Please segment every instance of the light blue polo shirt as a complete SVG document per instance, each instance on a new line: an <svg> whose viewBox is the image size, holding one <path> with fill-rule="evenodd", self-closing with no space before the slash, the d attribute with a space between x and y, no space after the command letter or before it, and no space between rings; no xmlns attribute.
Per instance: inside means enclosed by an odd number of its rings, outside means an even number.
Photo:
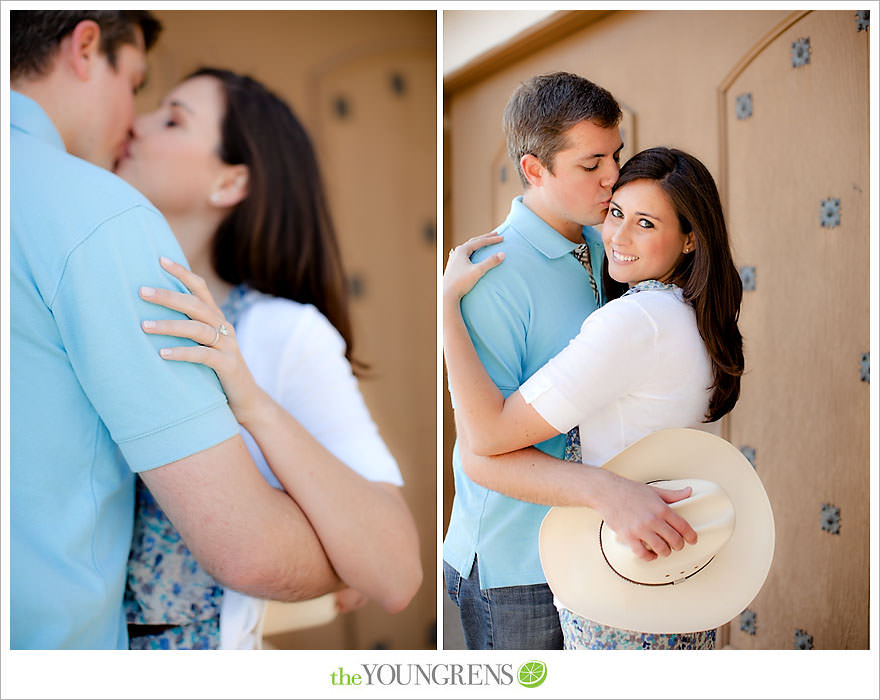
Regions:
<svg viewBox="0 0 880 700"><path fill-rule="evenodd" d="M161 360L157 351L171 340L142 333L142 319L181 317L137 297L140 285L184 289L157 264L160 254L184 262L183 254L162 216L141 194L113 174L66 153L59 132L36 102L13 91L10 100L10 220L10 600L11 648L128 648L122 602L133 523L135 472L152 469L211 447L240 432L215 375L205 366Z"/></svg>
<svg viewBox="0 0 880 700"><path fill-rule="evenodd" d="M489 271L461 301L462 314L481 361L506 398L577 335L585 318L597 308L585 268L570 253L576 246L531 211L519 197L513 200L509 216L496 231L504 235L503 243L478 250L471 259L478 261L501 250L507 254L503 263ZM526 585L546 582L538 556L538 530L549 507L513 499L476 484L463 473L457 442L453 454L455 493L451 517L444 544L444 560L467 578L477 555L481 588ZM589 248L601 291L601 266L605 256L599 231L587 226L582 231ZM536 446L546 453L562 459L566 436L559 435Z"/></svg>

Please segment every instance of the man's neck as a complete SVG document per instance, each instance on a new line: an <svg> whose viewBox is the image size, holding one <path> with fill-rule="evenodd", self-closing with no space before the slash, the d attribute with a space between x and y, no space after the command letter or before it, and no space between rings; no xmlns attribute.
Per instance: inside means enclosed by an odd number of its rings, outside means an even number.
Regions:
<svg viewBox="0 0 880 700"><path fill-rule="evenodd" d="M579 244L583 242L582 225L557 215L544 204L537 191L533 188L529 188L524 192L522 201L530 210L561 235L570 241Z"/></svg>
<svg viewBox="0 0 880 700"><path fill-rule="evenodd" d="M63 109L64 98L50 77L38 79L19 79L10 84L11 89L22 94L36 102L46 114L59 133L67 151L71 153L71 137L74 127L72 123L74 119L72 110Z"/></svg>

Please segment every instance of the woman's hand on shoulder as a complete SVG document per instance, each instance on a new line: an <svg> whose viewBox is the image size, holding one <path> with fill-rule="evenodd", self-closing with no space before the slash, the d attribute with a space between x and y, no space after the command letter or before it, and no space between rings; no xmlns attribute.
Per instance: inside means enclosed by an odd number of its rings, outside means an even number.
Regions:
<svg viewBox="0 0 880 700"><path fill-rule="evenodd" d="M451 302L456 302L469 292L480 278L503 261L505 255L502 251L491 255L478 263L471 262L470 257L478 249L504 241L502 235L493 232L475 237L451 250L443 278L443 289L444 301Z"/></svg>
<svg viewBox="0 0 880 700"><path fill-rule="evenodd" d="M171 336L190 339L198 344L162 348L159 355L166 360L191 362L205 365L214 370L220 380L230 405L239 423L244 423L248 414L258 405L262 392L254 380L241 355L232 325L226 319L210 292L204 279L177 263L163 257L159 260L162 267L181 282L192 294L186 294L166 289L140 288L140 297L146 301L178 311L188 316L190 320L144 320L141 327L147 334Z"/></svg>

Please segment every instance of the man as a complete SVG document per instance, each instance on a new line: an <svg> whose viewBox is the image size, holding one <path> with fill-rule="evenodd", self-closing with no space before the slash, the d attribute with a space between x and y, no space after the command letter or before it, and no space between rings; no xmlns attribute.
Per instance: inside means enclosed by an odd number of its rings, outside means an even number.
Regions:
<svg viewBox="0 0 880 700"><path fill-rule="evenodd" d="M290 497L268 486L250 459L215 375L201 365L164 362L157 353L162 341L140 331L140 321L161 311L137 298L140 286L168 287L173 281L158 266L159 255L182 261L183 255L161 215L143 196L107 170L123 152L134 113L133 95L145 78L145 51L154 43L160 27L150 13L142 11L12 11L11 16L11 249L11 453L10 488L11 648L128 648L122 601L134 510L134 472L139 472L200 563L223 584L253 595L288 600L306 599L340 587L310 524Z"/></svg>
<svg viewBox="0 0 880 700"><path fill-rule="evenodd" d="M536 76L518 88L507 103L503 122L509 154L517 168L525 193L514 201L506 221L496 231L504 235L504 242L476 252L474 263L504 251L504 262L487 273L461 301L462 314L481 361L505 397L512 393L577 334L584 319L606 300L602 277L604 253L601 236L592 226L603 221L618 174L622 143L618 126L622 112L610 92L570 72ZM538 557L538 531L548 503L561 502L564 491L574 487L572 472L566 465L536 468L524 452L496 458L477 458L460 434L452 457L456 492L444 549L444 571L448 592L459 607L466 645L472 649L562 649L562 636L558 616ZM639 532L645 519L663 518L668 508L657 495L638 492L639 484L633 493L636 504L626 516ZM567 436L560 435L535 446L552 457L563 458ZM679 550L692 534L686 524L671 536L668 546ZM655 553L644 550L643 558L670 553L668 549ZM623 499L621 491L607 500Z"/></svg>

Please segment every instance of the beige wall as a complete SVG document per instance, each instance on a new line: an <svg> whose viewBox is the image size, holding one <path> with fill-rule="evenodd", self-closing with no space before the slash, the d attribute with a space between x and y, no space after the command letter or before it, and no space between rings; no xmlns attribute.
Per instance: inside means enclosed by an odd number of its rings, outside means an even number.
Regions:
<svg viewBox="0 0 880 700"><path fill-rule="evenodd" d="M219 66L254 75L287 100L313 136L347 268L363 293L352 300L356 355L371 365L369 377L361 381L362 392L386 442L399 463L406 483L404 494L417 518L426 583L407 611L390 617L373 604L324 627L270 639L276 646L298 648L433 648L435 619L436 387L435 277L436 245L436 14L429 11L233 11L157 11L165 29L151 56L149 86L137 100L140 110L151 109L180 78L201 65ZM349 108L341 118L334 105L342 97Z"/></svg>

